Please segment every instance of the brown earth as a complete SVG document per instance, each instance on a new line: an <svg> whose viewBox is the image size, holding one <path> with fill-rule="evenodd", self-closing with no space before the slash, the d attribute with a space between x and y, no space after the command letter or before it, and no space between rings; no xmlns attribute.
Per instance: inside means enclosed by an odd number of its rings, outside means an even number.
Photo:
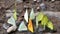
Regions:
<svg viewBox="0 0 60 34"><path fill-rule="evenodd" d="M0 34L7 34L6 31L7 30L4 30L2 26L4 22L5 24L7 20L5 17L5 14L6 10L10 10L8 9L13 10L14 8L14 0L0 0ZM26 2L18 3L16 9L17 7L17 12L18 12L20 17L19 18L21 17L22 18L20 15L22 15L22 17L25 11L24 5L27 5L29 7L28 11L30 12L32 7L33 7L35 12L37 12L37 9L36 9L39 5L41 3L37 3L37 1L34 5L32 0L29 0L29 2ZM45 1L44 2L47 6L47 11L60 12L60 1L55 1L54 3ZM49 19L52 21L57 30L57 32L55 33L52 34L60 34L60 19L58 19L55 17L50 17ZM19 32L17 31L9 34L30 34L32 33L26 32ZM40 9L39 11L41 11ZM36 34L38 34L37 32ZM45 34L45 33L44 32L44 34ZM47 34L47 33L46 32L46 34Z"/></svg>

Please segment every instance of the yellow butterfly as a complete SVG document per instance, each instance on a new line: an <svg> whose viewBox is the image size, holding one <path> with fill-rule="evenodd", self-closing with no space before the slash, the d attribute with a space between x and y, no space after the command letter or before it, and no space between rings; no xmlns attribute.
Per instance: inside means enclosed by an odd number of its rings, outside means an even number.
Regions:
<svg viewBox="0 0 60 34"><path fill-rule="evenodd" d="M33 20L29 19L28 28L29 31L34 32L33 30L33 26L32 21Z"/></svg>
<svg viewBox="0 0 60 34"><path fill-rule="evenodd" d="M54 27L51 21L50 20L47 24L47 27L51 29L52 31Z"/></svg>
<svg viewBox="0 0 60 34"><path fill-rule="evenodd" d="M42 20L44 16L45 15L41 12L40 11L36 17L36 26L38 29L38 22Z"/></svg>
<svg viewBox="0 0 60 34"><path fill-rule="evenodd" d="M16 10L12 10L14 11L13 16L16 21L17 19L17 14Z"/></svg>

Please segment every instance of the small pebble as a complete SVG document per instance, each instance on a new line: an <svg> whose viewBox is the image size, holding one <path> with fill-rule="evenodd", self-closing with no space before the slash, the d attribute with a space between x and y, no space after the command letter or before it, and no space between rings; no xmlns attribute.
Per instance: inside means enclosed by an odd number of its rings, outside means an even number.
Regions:
<svg viewBox="0 0 60 34"><path fill-rule="evenodd" d="M28 8L28 6L24 5L24 8Z"/></svg>
<svg viewBox="0 0 60 34"><path fill-rule="evenodd" d="M7 10L6 12L6 16L7 18L13 16L13 12L11 10Z"/></svg>
<svg viewBox="0 0 60 34"><path fill-rule="evenodd" d="M22 3L24 1L22 0L16 0L17 3Z"/></svg>
<svg viewBox="0 0 60 34"><path fill-rule="evenodd" d="M7 29L7 33L9 33L16 30L17 28L17 26L12 26Z"/></svg>
<svg viewBox="0 0 60 34"><path fill-rule="evenodd" d="M37 10L41 9L39 8L41 7L37 7Z"/></svg>
<svg viewBox="0 0 60 34"><path fill-rule="evenodd" d="M44 29L43 28L39 28L38 31L38 32L42 32Z"/></svg>
<svg viewBox="0 0 60 34"><path fill-rule="evenodd" d="M37 0L38 3L41 3L43 1L41 0Z"/></svg>
<svg viewBox="0 0 60 34"><path fill-rule="evenodd" d="M38 0L33 0L34 2Z"/></svg>
<svg viewBox="0 0 60 34"><path fill-rule="evenodd" d="M13 13L6 13L6 16L7 18L13 16Z"/></svg>
<svg viewBox="0 0 60 34"><path fill-rule="evenodd" d="M14 11L11 10L6 10L6 12L10 13Z"/></svg>
<svg viewBox="0 0 60 34"><path fill-rule="evenodd" d="M4 29L8 29L10 27L8 25L4 23L3 26Z"/></svg>
<svg viewBox="0 0 60 34"><path fill-rule="evenodd" d="M51 0L53 2L56 0Z"/></svg>
<svg viewBox="0 0 60 34"><path fill-rule="evenodd" d="M41 3L40 6L43 11L46 10L46 7L44 3Z"/></svg>
<svg viewBox="0 0 60 34"><path fill-rule="evenodd" d="M53 34L51 33L44 33L47 34Z"/></svg>

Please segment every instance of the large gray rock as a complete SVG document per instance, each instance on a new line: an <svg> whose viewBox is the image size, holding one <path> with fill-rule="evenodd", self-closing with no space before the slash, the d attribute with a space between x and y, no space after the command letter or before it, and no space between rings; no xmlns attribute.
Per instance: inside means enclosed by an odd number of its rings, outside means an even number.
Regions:
<svg viewBox="0 0 60 34"><path fill-rule="evenodd" d="M60 19L60 12L56 12L48 11L44 11L43 13L48 16L56 17ZM38 15L39 12L38 12L34 14L36 15L34 16Z"/></svg>

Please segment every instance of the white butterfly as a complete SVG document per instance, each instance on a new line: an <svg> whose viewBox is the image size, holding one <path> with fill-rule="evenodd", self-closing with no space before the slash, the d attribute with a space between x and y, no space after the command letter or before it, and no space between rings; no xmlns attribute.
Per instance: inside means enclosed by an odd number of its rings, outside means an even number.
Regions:
<svg viewBox="0 0 60 34"><path fill-rule="evenodd" d="M23 20L19 26L18 31L26 31L27 29L26 24L25 26L24 22Z"/></svg>
<svg viewBox="0 0 60 34"><path fill-rule="evenodd" d="M30 19L34 19L35 17L33 7L30 14Z"/></svg>
<svg viewBox="0 0 60 34"><path fill-rule="evenodd" d="M28 21L28 12L26 8L26 11L24 15L24 19L25 19L27 23Z"/></svg>
<svg viewBox="0 0 60 34"><path fill-rule="evenodd" d="M10 18L10 20L9 18L7 22L12 25L16 25L15 21L13 17Z"/></svg>

